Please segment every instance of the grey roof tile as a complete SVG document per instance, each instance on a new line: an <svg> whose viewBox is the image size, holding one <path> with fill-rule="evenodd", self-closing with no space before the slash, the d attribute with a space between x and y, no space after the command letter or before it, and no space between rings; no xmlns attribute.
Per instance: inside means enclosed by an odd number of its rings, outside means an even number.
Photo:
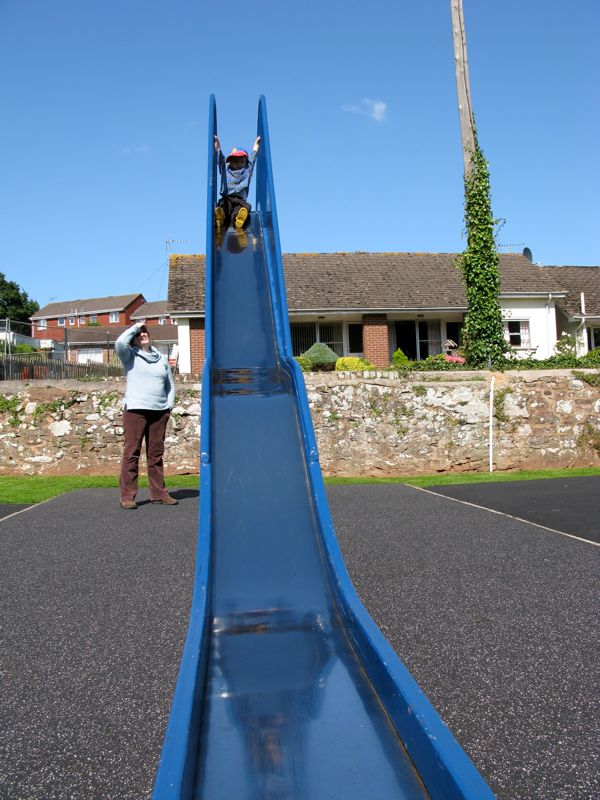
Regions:
<svg viewBox="0 0 600 800"><path fill-rule="evenodd" d="M546 266L548 267L535 267L553 282L568 288L569 292L566 298L557 300L557 305L571 317L581 315L581 293L584 293L586 316L600 317L600 266Z"/></svg>
<svg viewBox="0 0 600 800"><path fill-rule="evenodd" d="M284 254L283 258L289 311L293 313L305 310L331 311L337 309L368 311L389 309L466 308L466 298L460 270L455 266L459 253L340 253ZM204 312L205 255L171 255L170 262L168 308L173 312ZM519 293L560 292L567 289L561 275L534 267L522 254L500 254L501 293Z"/></svg>
<svg viewBox="0 0 600 800"><path fill-rule="evenodd" d="M131 316L132 320L151 317L162 316L166 315L168 313L167 308L167 300L163 300L159 301L154 301L148 302L139 307Z"/></svg>
<svg viewBox="0 0 600 800"><path fill-rule="evenodd" d="M76 313L80 315L103 312L114 311L122 311L138 298L143 296L138 293L132 294L94 298L88 298L62 301L48 304L36 312L31 318L32 320L64 316L70 316Z"/></svg>

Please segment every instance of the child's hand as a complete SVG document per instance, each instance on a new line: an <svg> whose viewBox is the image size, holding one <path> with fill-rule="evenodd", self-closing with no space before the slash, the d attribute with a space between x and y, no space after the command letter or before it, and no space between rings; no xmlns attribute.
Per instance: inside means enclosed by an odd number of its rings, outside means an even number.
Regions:
<svg viewBox="0 0 600 800"><path fill-rule="evenodd" d="M253 150L255 153L258 152L260 144L260 136L258 136L255 141L255 142L253 146Z"/></svg>
<svg viewBox="0 0 600 800"><path fill-rule="evenodd" d="M215 150L218 152L220 149L220 143L218 138L215 134L214 139Z"/></svg>

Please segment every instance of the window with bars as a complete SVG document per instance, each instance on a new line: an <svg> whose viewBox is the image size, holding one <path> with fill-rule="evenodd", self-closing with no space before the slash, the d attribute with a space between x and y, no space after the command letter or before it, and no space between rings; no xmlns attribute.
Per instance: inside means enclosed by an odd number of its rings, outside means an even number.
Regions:
<svg viewBox="0 0 600 800"><path fill-rule="evenodd" d="M298 356L305 352L316 342L321 342L326 344L340 357L344 355L343 332L343 323L339 322L332 323L314 322L308 322L304 323L290 323L293 352L294 356Z"/></svg>
<svg viewBox="0 0 600 800"><path fill-rule="evenodd" d="M505 338L509 343L511 347L518 348L526 348L530 347L530 340L529 321L525 320L505 320L503 324L504 326L504 334Z"/></svg>

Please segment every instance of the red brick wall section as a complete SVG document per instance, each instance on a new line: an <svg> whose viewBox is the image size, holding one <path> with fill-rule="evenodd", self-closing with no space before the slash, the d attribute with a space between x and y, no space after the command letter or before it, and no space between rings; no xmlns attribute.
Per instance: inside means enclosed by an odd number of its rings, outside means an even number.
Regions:
<svg viewBox="0 0 600 800"><path fill-rule="evenodd" d="M388 367L390 363L389 350L387 316L384 314L374 314L370 315L363 315L363 344L364 356L377 367Z"/></svg>
<svg viewBox="0 0 600 800"><path fill-rule="evenodd" d="M192 374L201 374L203 364L205 357L205 320L198 318L190 318L190 339L191 361L191 370Z"/></svg>

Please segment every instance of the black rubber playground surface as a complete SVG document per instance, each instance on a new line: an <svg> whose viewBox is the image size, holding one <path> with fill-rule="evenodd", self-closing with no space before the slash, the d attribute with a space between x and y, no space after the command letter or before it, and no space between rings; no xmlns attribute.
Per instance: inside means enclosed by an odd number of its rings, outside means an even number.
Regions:
<svg viewBox="0 0 600 800"><path fill-rule="evenodd" d="M575 478L562 478L487 484L466 484L431 488L436 493L492 509L563 532L600 543L600 475Z"/></svg>
<svg viewBox="0 0 600 800"><path fill-rule="evenodd" d="M28 505L10 504L4 504L0 503L0 519L1 519L29 507Z"/></svg>
<svg viewBox="0 0 600 800"><path fill-rule="evenodd" d="M335 486L328 489L333 516L348 568L366 606L501 800L592 800L600 796L597 744L600 734L599 547L516 519L561 499L560 524L545 524L576 536L591 537L597 514L598 481L573 478L548 492L548 482L505 484L447 488L425 492L402 486ZM149 797L176 677L192 591L198 503L197 491L188 489L171 492L181 500L176 508L143 504L137 511L120 511L116 489L74 491L0 521L0 798L8 800L138 800ZM489 492L460 499L506 512L500 514L450 499L446 494L469 489Z"/></svg>

